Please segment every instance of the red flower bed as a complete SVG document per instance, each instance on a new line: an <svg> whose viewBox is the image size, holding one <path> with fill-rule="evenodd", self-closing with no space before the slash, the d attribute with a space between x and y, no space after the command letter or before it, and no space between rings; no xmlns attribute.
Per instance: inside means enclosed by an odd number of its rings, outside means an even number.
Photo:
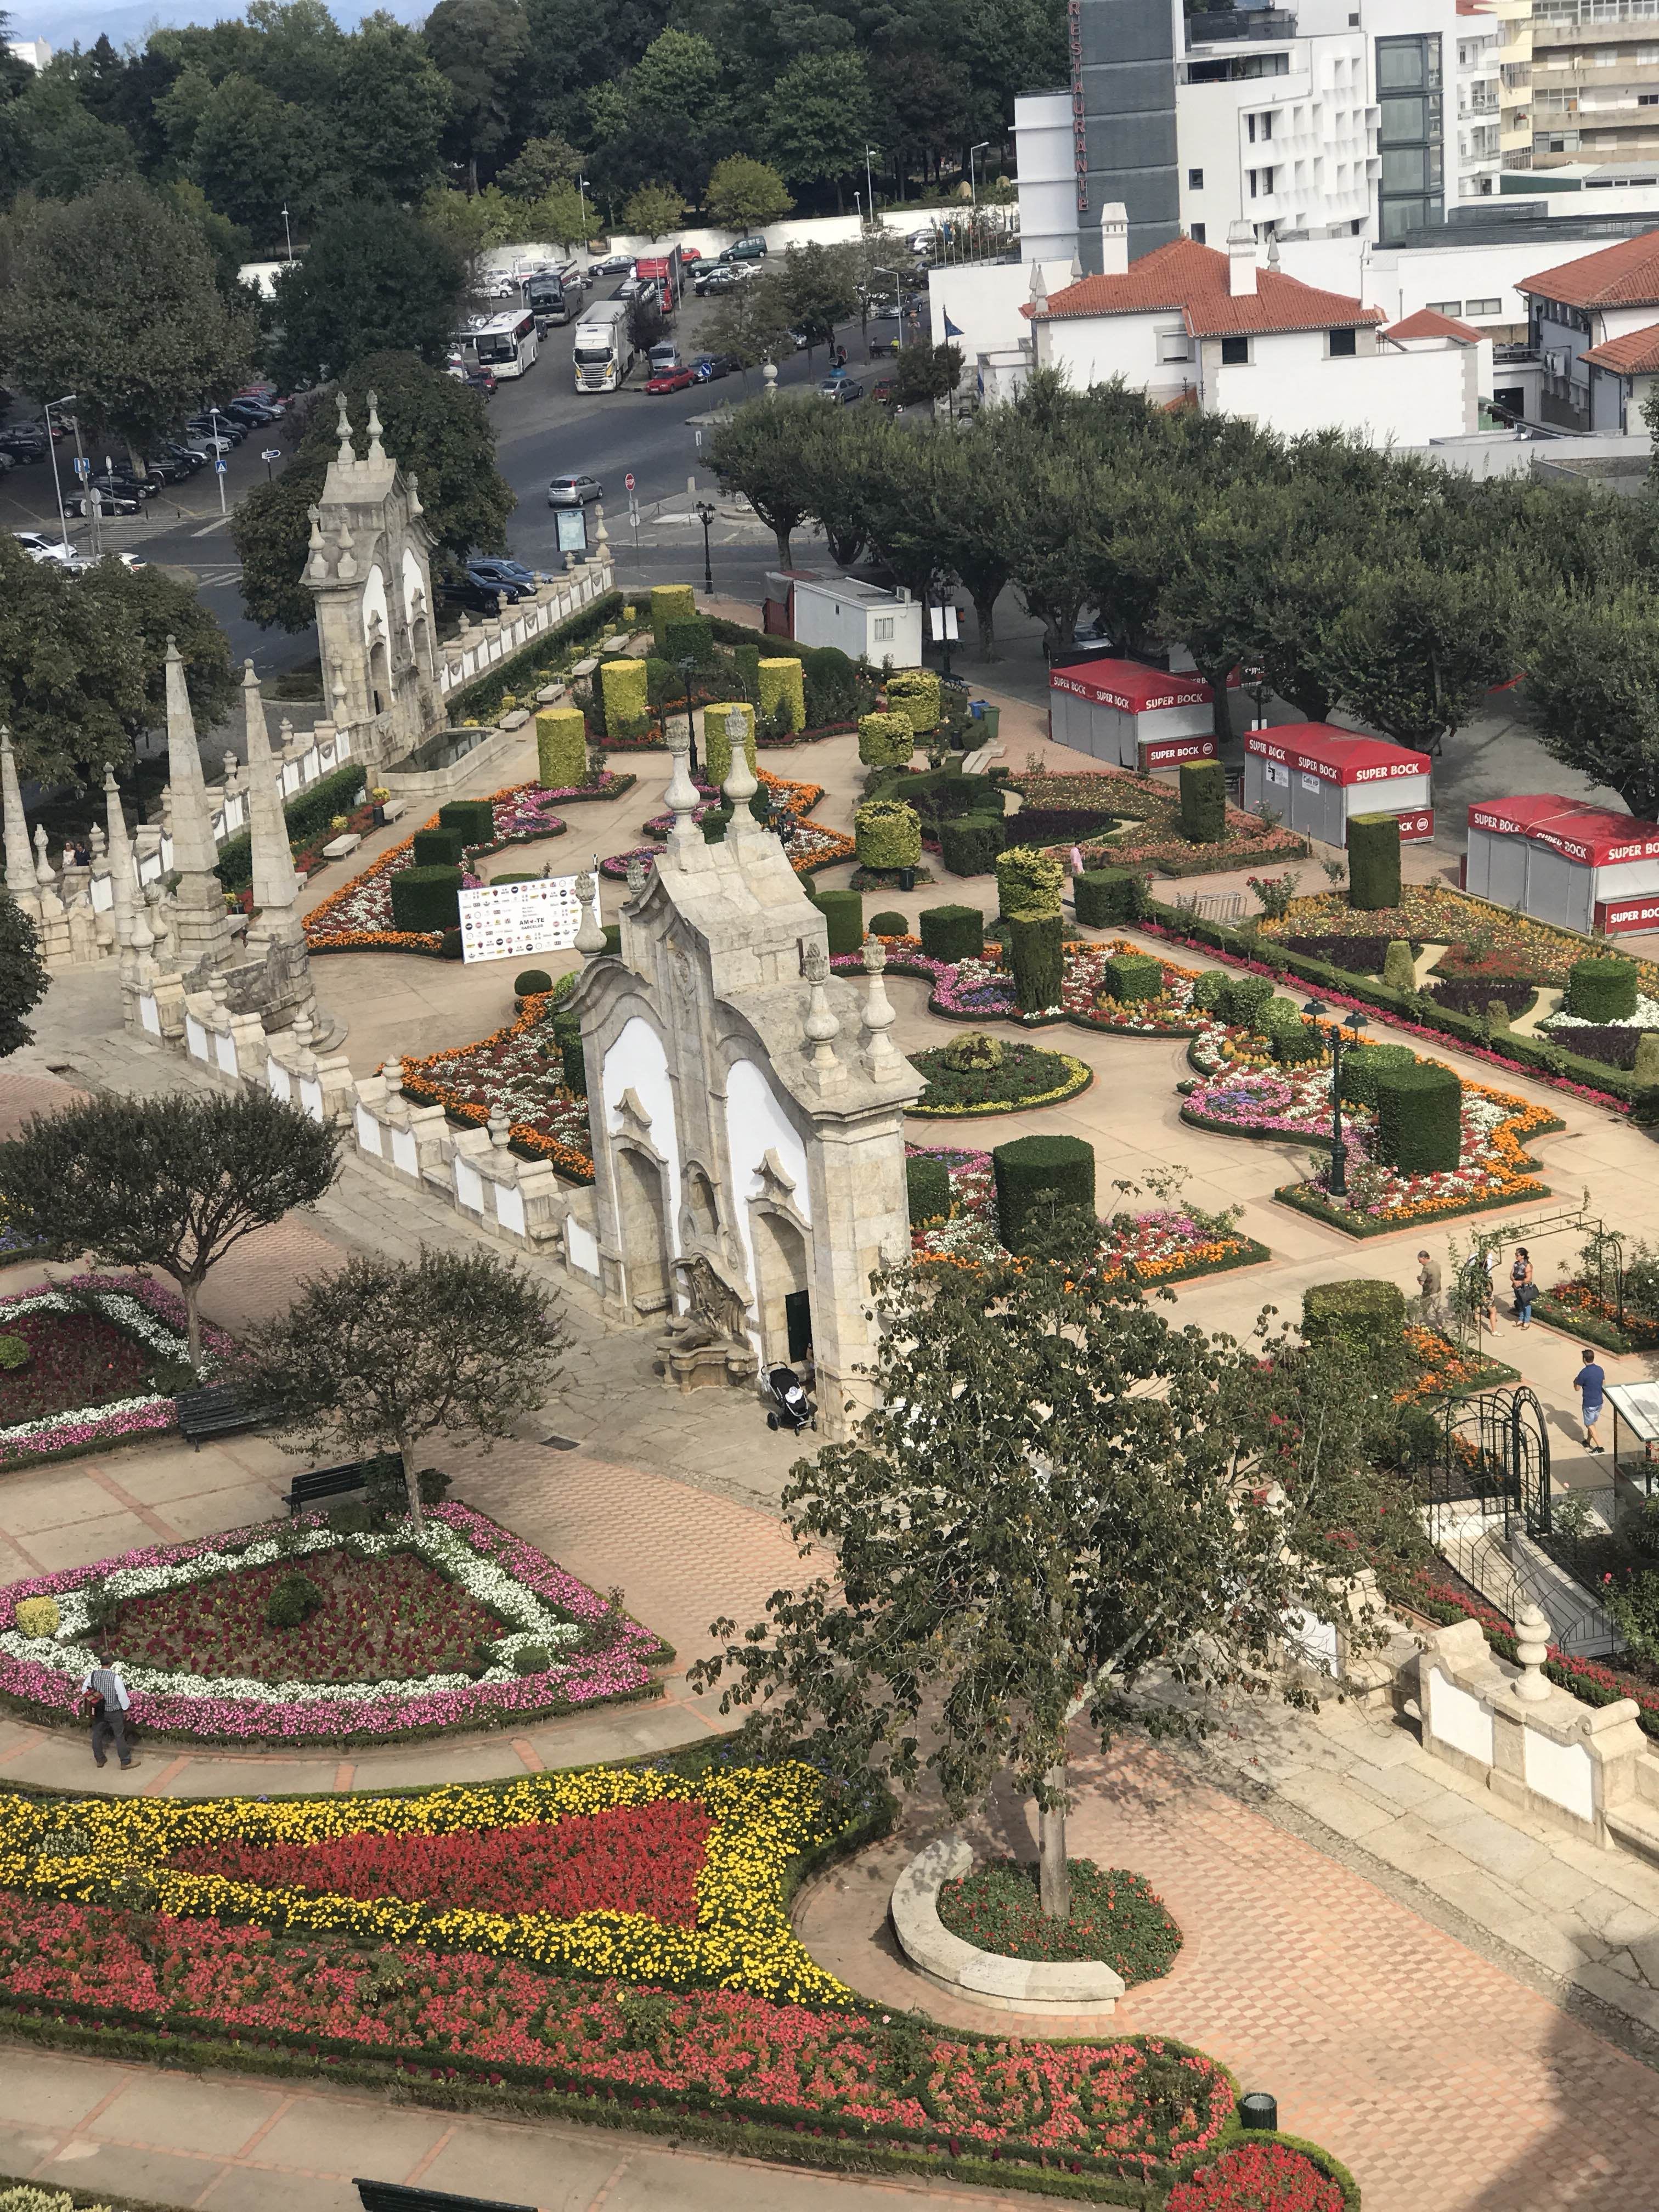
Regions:
<svg viewBox="0 0 1659 2212"><path fill-rule="evenodd" d="M214 1678L245 1678L269 1681L392 1681L465 1672L474 1664L477 1647L503 1634L502 1621L414 1553L398 1550L375 1559L344 1549L258 1566L123 1601L111 1632L127 1662ZM265 1622L264 1608L276 1585L297 1571L323 1594L323 1606L298 1626L274 1629Z"/></svg>
<svg viewBox="0 0 1659 2212"><path fill-rule="evenodd" d="M138 1395L158 1364L158 1355L98 1314L40 1312L17 1315L0 1313L0 1334L20 1335L30 1348L28 1362L17 1368L0 1369L0 1429L78 1407L98 1406Z"/></svg>
<svg viewBox="0 0 1659 2212"><path fill-rule="evenodd" d="M1342 2186L1298 2149L1267 2136L1238 2143L1211 2164L1175 2185L1167 2199L1165 2212L1344 2212L1346 2198Z"/></svg>
<svg viewBox="0 0 1659 2212"><path fill-rule="evenodd" d="M666 1924L690 1929L696 1917L696 1887L712 1820L705 1806L678 1800L663 1800L540 1824L434 1833L353 1834L313 1844L252 1844L239 1841L182 1849L171 1862L185 1870L273 1888L290 1887L368 1899L386 1897L503 1913L545 1912L562 1920L601 1911L644 1913Z"/></svg>

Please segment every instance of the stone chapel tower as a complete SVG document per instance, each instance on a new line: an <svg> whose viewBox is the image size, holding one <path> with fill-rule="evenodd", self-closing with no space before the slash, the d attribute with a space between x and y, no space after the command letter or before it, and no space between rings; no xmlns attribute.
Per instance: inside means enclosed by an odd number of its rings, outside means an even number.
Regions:
<svg viewBox="0 0 1659 2212"><path fill-rule="evenodd" d="M319 503L311 509L311 538L304 579L315 600L325 694L336 727L350 729L353 757L377 767L400 758L436 727L441 716L435 688L434 623L430 556L435 539L424 520L416 481L384 452L374 393L368 394L368 453L357 458L343 393L338 397L338 453L330 465Z"/></svg>

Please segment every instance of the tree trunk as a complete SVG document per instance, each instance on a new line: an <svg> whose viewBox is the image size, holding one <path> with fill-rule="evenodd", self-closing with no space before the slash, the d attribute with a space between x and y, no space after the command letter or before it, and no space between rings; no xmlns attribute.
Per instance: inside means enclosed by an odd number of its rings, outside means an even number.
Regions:
<svg viewBox="0 0 1659 2212"><path fill-rule="evenodd" d="M1064 1797L1066 1769L1063 1763L1049 1770L1044 1782L1056 1801L1048 1808L1039 1806L1040 1900L1042 1914L1048 1918L1069 1919L1071 1913L1071 1889L1066 1851Z"/></svg>
<svg viewBox="0 0 1659 2212"><path fill-rule="evenodd" d="M202 1332L199 1304L200 1285L198 1280L186 1278L181 1285L185 1310L189 1361L199 1374L202 1363Z"/></svg>
<svg viewBox="0 0 1659 2212"><path fill-rule="evenodd" d="M414 1455L410 1441L407 1439L399 1439L398 1449L403 1466L410 1517L417 1528L422 1523L422 1512L417 1470L413 1464Z"/></svg>
<svg viewBox="0 0 1659 2212"><path fill-rule="evenodd" d="M791 542L793 526L783 527L774 526L780 568L787 569L792 565Z"/></svg>
<svg viewBox="0 0 1659 2212"><path fill-rule="evenodd" d="M970 592L975 611L980 658L989 662L998 658L994 628L994 607L998 593L994 591L988 596L975 592Z"/></svg>
<svg viewBox="0 0 1659 2212"><path fill-rule="evenodd" d="M1212 693L1212 733L1219 745L1226 745L1231 740L1232 732L1230 710L1228 678L1231 671L1224 669L1219 672L1200 667L1200 673L1211 686Z"/></svg>

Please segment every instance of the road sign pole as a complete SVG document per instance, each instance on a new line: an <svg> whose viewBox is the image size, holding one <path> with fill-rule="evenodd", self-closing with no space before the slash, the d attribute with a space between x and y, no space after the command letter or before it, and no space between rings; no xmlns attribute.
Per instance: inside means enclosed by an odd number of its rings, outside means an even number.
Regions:
<svg viewBox="0 0 1659 2212"><path fill-rule="evenodd" d="M268 483L272 480L272 465L276 459L282 457L281 449L275 448L262 449L261 458L266 465Z"/></svg>

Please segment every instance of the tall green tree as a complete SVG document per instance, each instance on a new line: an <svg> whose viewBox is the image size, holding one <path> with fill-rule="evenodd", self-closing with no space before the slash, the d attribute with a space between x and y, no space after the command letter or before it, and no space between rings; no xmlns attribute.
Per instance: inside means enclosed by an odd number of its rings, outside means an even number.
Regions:
<svg viewBox="0 0 1659 2212"><path fill-rule="evenodd" d="M465 171L469 190L477 191L482 173L489 173L509 153L529 56L530 33L523 7L515 0L440 0L425 21L422 35L432 60L448 83L451 99L443 144L447 156Z"/></svg>
<svg viewBox="0 0 1659 2212"><path fill-rule="evenodd" d="M1524 628L1528 693L1537 711L1541 740L1552 757L1620 794L1634 816L1659 821L1659 598L1644 587L1630 586L1605 599L1567 593L1529 606Z"/></svg>
<svg viewBox="0 0 1659 2212"><path fill-rule="evenodd" d="M23 1231L69 1254L88 1254L104 1265L155 1268L173 1279L186 1308L190 1359L199 1369L202 1359L201 1292L211 1268L247 1236L320 1199L337 1173L339 1133L259 1090L244 1088L227 1096L100 1097L30 1121L18 1138L0 1146L0 1209Z"/></svg>
<svg viewBox="0 0 1659 2212"><path fill-rule="evenodd" d="M1334 661L1344 706L1398 742L1435 752L1478 711L1491 687L1516 673L1515 614L1521 590L1514 572L1483 567L1452 568L1407 558L1370 570L1333 632Z"/></svg>
<svg viewBox="0 0 1659 2212"><path fill-rule="evenodd" d="M457 558L473 550L505 550L505 526L516 498L496 466L496 439L480 395L409 353L368 355L289 421L299 448L287 469L270 483L258 485L240 501L232 519L232 533L242 568L241 594L250 620L296 632L312 627L315 605L302 580L308 540L307 508L319 499L335 443L336 390L343 389L361 445L368 391L376 392L385 450L416 477L427 521L445 552Z"/></svg>
<svg viewBox="0 0 1659 2212"><path fill-rule="evenodd" d="M12 899L0 888L0 1059L33 1042L33 1033L24 1019L46 997L49 981L33 924Z"/></svg>
<svg viewBox="0 0 1659 2212"><path fill-rule="evenodd" d="M718 163L709 176L703 199L711 220L720 227L746 233L783 218L794 205L777 171L766 163L742 155L732 155Z"/></svg>
<svg viewBox="0 0 1659 2212"><path fill-rule="evenodd" d="M112 433L139 453L191 408L234 386L246 372L256 339L253 316L223 296L204 234L154 189L133 179L117 179L64 205L35 207L19 216L13 226L9 281L0 291L0 357L25 387L46 398L76 392L81 416L97 439ZM100 273L97 285L87 283L93 268Z"/></svg>
<svg viewBox="0 0 1659 2212"><path fill-rule="evenodd" d="M622 227L629 234L639 234L653 240L679 227L686 213L680 192L659 185L647 183L631 193L622 210Z"/></svg>
<svg viewBox="0 0 1659 2212"><path fill-rule="evenodd" d="M870 137L872 106L866 66L863 55L851 48L803 54L778 78L771 91L763 151L787 183L795 185L835 183L840 209L843 179L862 170Z"/></svg>
<svg viewBox="0 0 1659 2212"><path fill-rule="evenodd" d="M338 174L331 132L320 130L321 120L250 77L234 74L215 88L198 115L191 148L189 173L216 210L268 246L283 240L283 207L289 204L291 216L308 222L332 191Z"/></svg>
<svg viewBox="0 0 1659 2212"><path fill-rule="evenodd" d="M416 1447L436 1434L477 1439L488 1450L525 1415L542 1407L559 1378L558 1359L571 1340L558 1310L558 1296L508 1262L483 1251L451 1252L423 1249L416 1263L356 1255L343 1269L306 1285L287 1315L252 1334L249 1346L251 1388L282 1407L283 1425L298 1449L313 1453L340 1449L360 1457L391 1451L402 1458L411 1519L422 1518Z"/></svg>
<svg viewBox="0 0 1659 2212"><path fill-rule="evenodd" d="M572 144L555 132L529 139L513 161L501 169L497 180L504 193L534 203L560 186L573 185L582 167L582 157Z"/></svg>
<svg viewBox="0 0 1659 2212"><path fill-rule="evenodd" d="M398 203L415 203L440 174L442 137L452 112L452 89L416 32L379 12L366 20L345 46L340 60L334 117L338 162L353 195L382 195Z"/></svg>
<svg viewBox="0 0 1659 2212"><path fill-rule="evenodd" d="M467 275L462 257L416 216L387 202L370 202L331 216L319 226L305 257L281 272L276 284L275 314L281 332L270 356L271 369L284 390L346 371L367 354L392 350L411 352L434 366L444 362L461 317Z"/></svg>
<svg viewBox="0 0 1659 2212"><path fill-rule="evenodd" d="M761 520L774 531L780 567L791 566L791 538L809 511L802 496L797 464L804 426L795 422L796 404L762 399L748 403L713 432L710 462L721 478L748 499Z"/></svg>

